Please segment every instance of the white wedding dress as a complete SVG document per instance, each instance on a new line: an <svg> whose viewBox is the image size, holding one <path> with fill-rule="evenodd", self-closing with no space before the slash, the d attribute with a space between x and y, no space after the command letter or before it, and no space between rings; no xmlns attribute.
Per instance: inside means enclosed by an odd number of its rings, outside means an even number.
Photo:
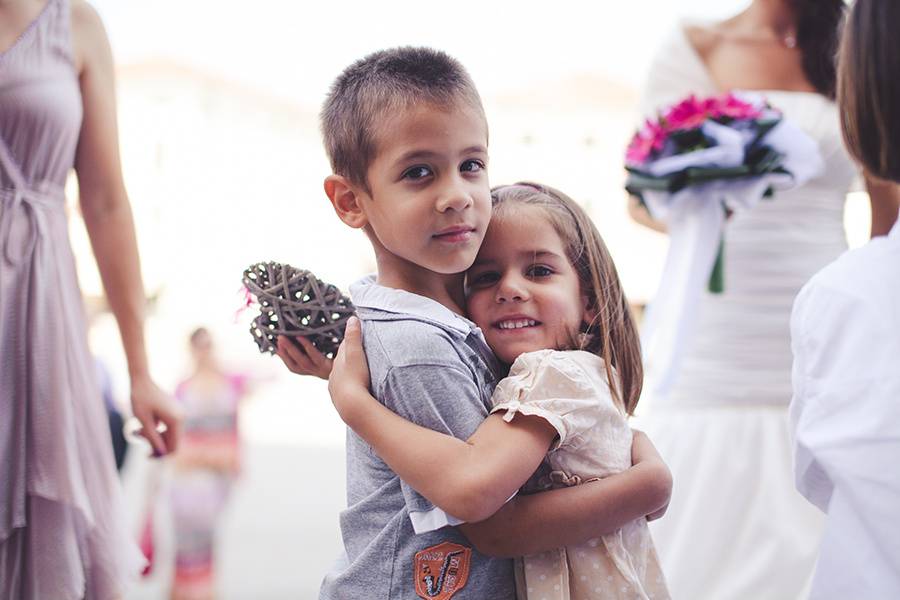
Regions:
<svg viewBox="0 0 900 600"><path fill-rule="evenodd" d="M818 142L826 167L823 175L794 190L783 192L730 219L725 230L725 292L716 296L704 291L694 332L687 345L677 380L665 396L647 398L647 412L635 425L645 429L671 468L674 478L673 496L666 516L650 526L674 600L797 600L803 596L815 562L822 524L821 515L794 488L787 410L792 394L789 319L794 296L811 276L846 250L843 216L845 197L858 172L843 147L836 104L817 93L762 91L770 103ZM646 117L692 93L702 96L718 92L699 56L680 27L662 47L652 67L641 108ZM648 396L653 382L652 355L648 357Z"/></svg>

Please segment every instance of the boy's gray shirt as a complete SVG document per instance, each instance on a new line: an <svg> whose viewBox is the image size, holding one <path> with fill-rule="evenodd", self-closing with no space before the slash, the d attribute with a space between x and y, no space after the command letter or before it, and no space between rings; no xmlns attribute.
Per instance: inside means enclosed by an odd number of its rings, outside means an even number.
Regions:
<svg viewBox="0 0 900 600"><path fill-rule="evenodd" d="M515 595L512 561L481 555L453 524L460 522L445 514L401 480L360 437L347 429L347 509L341 513L340 522L345 554L323 581L319 600L404 600L435 597L448 598L437 584L450 582L466 565L438 560L430 564L431 579L424 577L422 563L416 568L416 554L448 542L471 550L466 583L452 596L454 600L513 600ZM498 379L498 364L477 326L433 300L404 291L378 286L370 276L350 287L362 326L364 346L369 366L373 396L393 411L412 422L466 440L488 416L492 391ZM442 553L420 554L420 558L442 558ZM457 546L440 546L457 552Z"/></svg>

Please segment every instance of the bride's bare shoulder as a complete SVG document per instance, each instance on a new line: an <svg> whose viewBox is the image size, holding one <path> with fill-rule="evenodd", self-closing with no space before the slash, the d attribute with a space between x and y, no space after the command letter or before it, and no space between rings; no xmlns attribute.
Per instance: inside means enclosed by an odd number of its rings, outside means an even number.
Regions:
<svg viewBox="0 0 900 600"><path fill-rule="evenodd" d="M686 38L690 44L701 57L706 57L715 49L721 38L719 30L721 24L713 23L687 23L682 26Z"/></svg>

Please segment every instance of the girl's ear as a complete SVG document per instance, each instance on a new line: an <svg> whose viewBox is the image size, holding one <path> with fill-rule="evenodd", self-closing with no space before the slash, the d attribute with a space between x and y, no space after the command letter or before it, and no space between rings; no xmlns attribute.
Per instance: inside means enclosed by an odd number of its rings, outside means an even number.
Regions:
<svg viewBox="0 0 900 600"><path fill-rule="evenodd" d="M340 175L333 174L326 177L324 184L325 192L331 202L338 217L347 225L354 228L361 228L368 224L368 220L361 204L363 192L346 178Z"/></svg>
<svg viewBox="0 0 900 600"><path fill-rule="evenodd" d="M591 302L587 295L582 295L583 317L583 323L590 326L596 319L598 315L598 310Z"/></svg>

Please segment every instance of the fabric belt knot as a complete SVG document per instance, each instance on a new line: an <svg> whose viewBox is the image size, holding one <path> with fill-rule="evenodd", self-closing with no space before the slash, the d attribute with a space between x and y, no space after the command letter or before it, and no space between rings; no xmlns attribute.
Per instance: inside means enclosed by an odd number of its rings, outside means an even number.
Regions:
<svg viewBox="0 0 900 600"><path fill-rule="evenodd" d="M64 202L56 194L31 187L21 188L16 188L2 190L2 212L0 212L0 240L3 244L3 254L5 259L10 265L15 266L19 264L23 257L29 257L33 254L39 238L45 234L46 227L44 214L44 210L62 209ZM23 214L27 216L30 225L28 234L21 252L13 242L12 229L13 222Z"/></svg>

